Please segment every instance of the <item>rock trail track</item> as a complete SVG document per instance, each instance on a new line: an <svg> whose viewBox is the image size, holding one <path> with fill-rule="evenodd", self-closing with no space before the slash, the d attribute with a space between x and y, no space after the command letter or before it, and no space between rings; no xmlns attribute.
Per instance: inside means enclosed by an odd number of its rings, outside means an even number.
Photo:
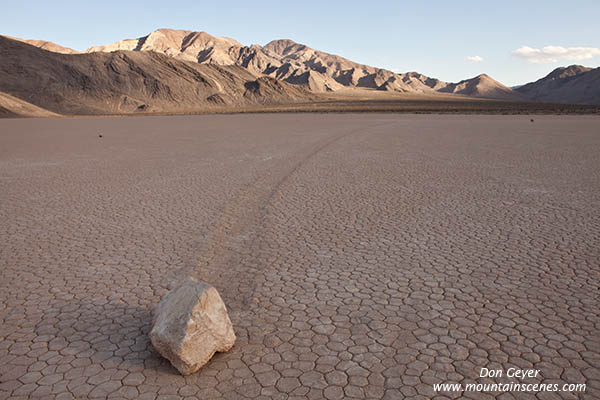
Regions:
<svg viewBox="0 0 600 400"><path fill-rule="evenodd" d="M280 114L176 117L0 120L0 398L78 398L205 399L224 398L331 399L354 398L592 399L600 397L600 141L598 117L537 116L532 124L527 116L347 114ZM239 340L230 352L218 355L198 373L184 378L154 351L147 337L155 305L182 274L191 274L216 286L228 307ZM587 384L586 392L433 392L434 383L500 383L516 379L478 377L480 369L540 369L540 375L524 382Z"/></svg>
<svg viewBox="0 0 600 400"><path fill-rule="evenodd" d="M211 281L222 288L223 292L228 294L231 299L240 309L247 305L254 292L254 275L262 271L243 266L237 268L242 259L243 249L252 249L261 238L261 232L263 228L270 203L282 185L309 160L327 147L348 136L359 133L364 127L340 132L334 132L304 149L299 149L297 153L288 159L281 160L268 171L253 182L237 197L228 202L217 225L200 251L198 264L177 272L172 280L174 284L181 275L192 275L203 281Z"/></svg>

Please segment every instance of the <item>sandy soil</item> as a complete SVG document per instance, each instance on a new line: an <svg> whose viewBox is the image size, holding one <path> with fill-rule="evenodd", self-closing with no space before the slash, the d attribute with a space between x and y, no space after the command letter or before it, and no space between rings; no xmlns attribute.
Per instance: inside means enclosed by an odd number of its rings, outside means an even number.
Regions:
<svg viewBox="0 0 600 400"><path fill-rule="evenodd" d="M4 119L0 126L0 398L38 397L83 398L361 398L434 398L434 383L505 382L505 378L479 379L480 368L540 370L539 375L525 382L586 383L588 389L577 398L600 398L599 212L600 118L590 116L530 116L347 114L263 114L164 117ZM184 379L152 349L147 337L154 307L176 278L188 272L216 286L227 303L239 340L229 353L218 355L199 373ZM529 398L536 393L512 393L513 398ZM486 393L486 398L505 398L499 393ZM482 393L468 393L465 397L482 398ZM575 398L575 394L562 392L562 398Z"/></svg>

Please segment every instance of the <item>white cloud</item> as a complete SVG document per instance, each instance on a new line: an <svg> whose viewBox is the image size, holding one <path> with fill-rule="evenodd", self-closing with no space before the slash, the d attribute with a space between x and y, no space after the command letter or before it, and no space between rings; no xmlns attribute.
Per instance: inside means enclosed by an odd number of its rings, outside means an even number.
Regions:
<svg viewBox="0 0 600 400"><path fill-rule="evenodd" d="M467 55L466 60L473 62L482 62L483 60L483 58L479 56L468 56Z"/></svg>
<svg viewBox="0 0 600 400"><path fill-rule="evenodd" d="M511 52L514 55L524 59L529 62L536 63L555 63L560 60L579 61L589 59L597 55L600 55L600 48L578 47L569 47L567 48L559 46L546 46L541 49L532 48L527 46L523 46Z"/></svg>

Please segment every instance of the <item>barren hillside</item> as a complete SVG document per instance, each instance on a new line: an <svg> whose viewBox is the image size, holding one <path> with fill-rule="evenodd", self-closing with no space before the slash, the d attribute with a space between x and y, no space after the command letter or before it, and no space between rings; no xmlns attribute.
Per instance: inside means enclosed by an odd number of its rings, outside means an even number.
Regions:
<svg viewBox="0 0 600 400"><path fill-rule="evenodd" d="M570 65L572 66L557 68L545 77L533 82L520 87L515 90L531 101L557 103L580 104L600 104L600 68L591 69L578 65Z"/></svg>
<svg viewBox="0 0 600 400"><path fill-rule="evenodd" d="M40 117L59 116L57 114L36 106L32 104L3 92L0 92L0 117Z"/></svg>
<svg viewBox="0 0 600 400"><path fill-rule="evenodd" d="M0 37L0 90L22 100L51 111L63 114L126 113L140 111L165 112L182 112L214 107L290 103L309 100L315 96L301 88L265 77L258 78L246 69L236 65L225 66L184 61L154 52L117 51L110 53L102 53L66 55L43 50L16 40Z"/></svg>

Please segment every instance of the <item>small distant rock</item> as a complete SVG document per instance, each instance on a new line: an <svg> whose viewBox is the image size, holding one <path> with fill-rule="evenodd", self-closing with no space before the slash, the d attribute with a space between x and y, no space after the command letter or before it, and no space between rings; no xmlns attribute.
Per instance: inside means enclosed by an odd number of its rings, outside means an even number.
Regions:
<svg viewBox="0 0 600 400"><path fill-rule="evenodd" d="M530 123L531 121L533 124L534 120L535 119L530 119Z"/></svg>
<svg viewBox="0 0 600 400"><path fill-rule="evenodd" d="M224 303L215 288L207 284L188 277L182 281L165 295L155 311L152 328L149 335L153 345L162 356L168 359L175 368L183 375L190 375L197 371L211 359L215 352L225 352L232 348L236 339L235 334Z"/></svg>
<svg viewBox="0 0 600 400"><path fill-rule="evenodd" d="M98 137L101 138L104 136L101 134L99 134Z"/></svg>

